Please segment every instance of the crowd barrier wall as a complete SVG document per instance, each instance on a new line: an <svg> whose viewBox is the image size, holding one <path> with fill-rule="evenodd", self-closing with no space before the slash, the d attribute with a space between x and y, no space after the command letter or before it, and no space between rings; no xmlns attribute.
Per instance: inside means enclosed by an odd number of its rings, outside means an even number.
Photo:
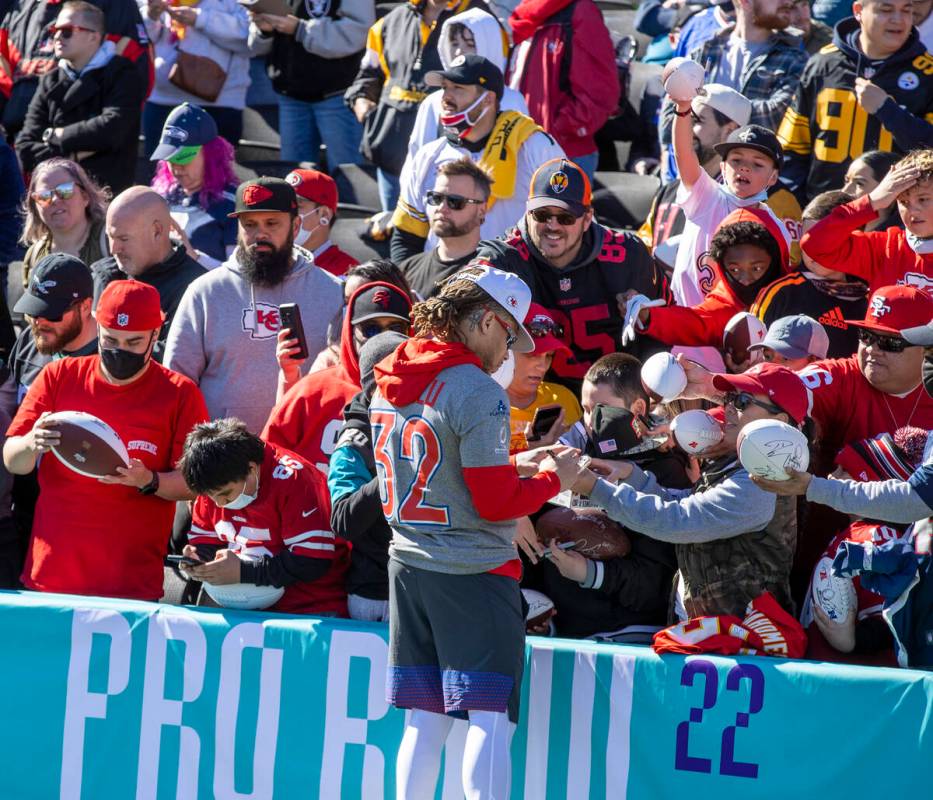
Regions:
<svg viewBox="0 0 933 800"><path fill-rule="evenodd" d="M4 688L0 783L2 800L88 800L301 799L380 800L394 798L395 756L406 714L385 704L386 627L376 624L33 593L0 592L0 677ZM790 798L929 797L933 752L933 673L748 657L655 655L650 649L533 638L527 644L521 721L513 741L513 797L534 800L623 798ZM449 742L436 797L462 800L458 768L466 723L457 722Z"/></svg>

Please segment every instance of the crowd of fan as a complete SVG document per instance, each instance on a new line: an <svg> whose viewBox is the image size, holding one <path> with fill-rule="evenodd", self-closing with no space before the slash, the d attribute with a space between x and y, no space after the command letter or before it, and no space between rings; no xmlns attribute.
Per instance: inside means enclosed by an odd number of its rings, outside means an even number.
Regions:
<svg viewBox="0 0 933 800"><path fill-rule="evenodd" d="M424 0L395 6L377 20L374 0L283 1L280 16L229 0L14 2L0 22L0 88L6 143L0 144L0 262L21 265L23 294L0 313L1 417L7 426L0 510L0 586L159 600L166 553L182 554L189 601L201 584L281 587L275 610L385 621L388 611L387 559L392 536L380 498L379 434L367 416L379 364L409 335L412 305L435 296L452 276L477 261L517 274L531 287L533 304L524 324L535 340L535 352L516 354L499 378L511 402L511 452L566 445L610 464L616 491L583 479L576 487L628 528L631 554L598 562L538 540L533 519L519 519L516 544L525 566L522 585L550 597L557 613L532 632L638 643L673 621L720 615L739 616L766 590L808 629L810 657L861 663L895 664L892 632L880 613L885 598L856 583L858 604L843 621L828 618L810 591L811 576L848 541L881 544L904 537L910 522L929 516L933 489L911 477L929 459L933 404L922 383L924 347L933 346L933 23L930 0L817 0L784 0L642 1L636 25L652 38L645 62L689 56L706 70L705 87L691 99L663 98L648 153L632 169L661 175L660 188L639 231L614 230L595 219L592 188L601 155L596 136L621 105L624 81L614 41L594 0ZM295 165L286 177L238 181L234 168L252 57L263 56L278 104L282 160ZM331 241L339 191L319 159L322 145L329 165L374 165L383 212L371 220L368 235L388 242L392 258L359 262ZM130 449L130 466L101 481L77 475L47 454L59 436L44 415L60 410L86 410L112 424ZM741 426L764 418L782 419L809 434L812 475L795 476L784 490L754 482L735 460ZM706 407L724 424L725 440L698 460L675 447L666 426L677 410ZM662 349L684 354L691 398L664 403L639 378L642 361ZM747 310L768 325L767 337L740 358L722 346L727 322ZM896 502L876 496L854 520L839 513L856 482L894 481L903 488ZM150 186L134 185L140 133L156 170ZM288 303L300 310L304 341L281 321Z"/></svg>

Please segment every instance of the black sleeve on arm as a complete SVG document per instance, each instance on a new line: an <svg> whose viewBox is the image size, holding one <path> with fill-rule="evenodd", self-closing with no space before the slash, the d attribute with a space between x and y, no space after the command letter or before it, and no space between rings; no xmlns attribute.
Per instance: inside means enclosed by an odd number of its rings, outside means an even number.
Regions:
<svg viewBox="0 0 933 800"><path fill-rule="evenodd" d="M309 582L322 577L328 571L333 561L329 559L313 558L296 555L286 548L275 556L266 556L260 561L240 561L240 576L241 582L265 586L283 587L299 582Z"/></svg>
<svg viewBox="0 0 933 800"><path fill-rule="evenodd" d="M365 546L368 542L362 541L376 539L375 543L384 549L388 547L391 537L391 529L386 525L376 523L385 522L380 495L378 478L375 477L355 491L343 495L332 503L331 522L331 530L338 536L350 542L355 546Z"/></svg>
<svg viewBox="0 0 933 800"><path fill-rule="evenodd" d="M220 550L226 548L226 545L197 544L195 548L198 558L205 563L213 561Z"/></svg>
<svg viewBox="0 0 933 800"><path fill-rule="evenodd" d="M423 253L425 248L426 238L395 228L393 231L390 242L390 258L394 263L399 264L409 257Z"/></svg>
<svg viewBox="0 0 933 800"><path fill-rule="evenodd" d="M880 615L866 618L856 624L855 633L855 643L854 652L861 654L874 653L894 647L893 636L890 629L884 619Z"/></svg>
<svg viewBox="0 0 933 800"><path fill-rule="evenodd" d="M611 559L603 562L604 576L599 591L611 597L615 597L619 603L636 612L644 612L666 607L669 600L672 576L677 567L673 545L630 533L632 540L632 551L627 557Z"/></svg>

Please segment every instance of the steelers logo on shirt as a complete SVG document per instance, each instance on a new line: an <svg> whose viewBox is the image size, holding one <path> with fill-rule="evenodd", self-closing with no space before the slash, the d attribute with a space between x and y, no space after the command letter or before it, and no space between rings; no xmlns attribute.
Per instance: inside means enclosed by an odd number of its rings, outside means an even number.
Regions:
<svg viewBox="0 0 933 800"><path fill-rule="evenodd" d="M919 85L919 77L915 72L905 71L899 77L897 83L898 87L903 90L908 91L916 89Z"/></svg>

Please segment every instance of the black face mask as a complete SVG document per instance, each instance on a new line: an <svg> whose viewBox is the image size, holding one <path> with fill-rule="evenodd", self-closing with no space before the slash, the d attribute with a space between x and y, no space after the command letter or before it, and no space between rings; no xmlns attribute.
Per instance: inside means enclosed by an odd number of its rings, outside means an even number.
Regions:
<svg viewBox="0 0 933 800"><path fill-rule="evenodd" d="M593 410L591 418L592 435L588 444L589 455L611 459L620 457L623 453L641 444L641 439L636 428L634 415L626 409L612 407L597 403Z"/></svg>
<svg viewBox="0 0 933 800"><path fill-rule="evenodd" d="M150 354L149 348L143 353L137 353L118 348L105 348L100 345L100 358L105 369L112 377L118 380L127 380L141 371L148 361Z"/></svg>
<svg viewBox="0 0 933 800"><path fill-rule="evenodd" d="M933 397L933 351L928 351L924 359L922 370L922 377L924 386L926 391L929 396Z"/></svg>

